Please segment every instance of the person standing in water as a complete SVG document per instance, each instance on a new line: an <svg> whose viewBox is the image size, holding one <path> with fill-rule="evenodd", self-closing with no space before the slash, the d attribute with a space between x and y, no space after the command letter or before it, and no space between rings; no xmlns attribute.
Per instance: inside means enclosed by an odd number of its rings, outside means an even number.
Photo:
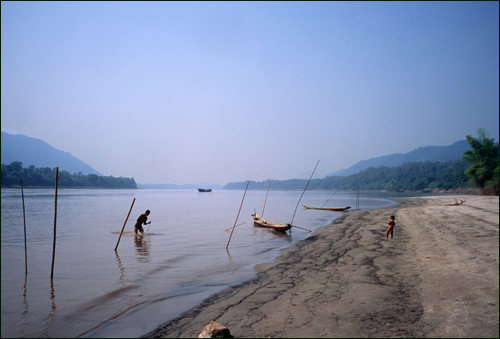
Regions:
<svg viewBox="0 0 500 339"><path fill-rule="evenodd" d="M393 232L395 224L395 217L391 215L390 220L388 223L388 228L386 236L386 240L388 240L389 233L391 236L391 241L393 238Z"/></svg>
<svg viewBox="0 0 500 339"><path fill-rule="evenodd" d="M148 216L150 214L150 210L146 210L146 212L145 213L140 215L136 222L134 229L135 234L138 234L138 231L140 231L142 235L144 232L144 228L143 230L142 224L146 225L151 223L151 221L149 222L147 222Z"/></svg>

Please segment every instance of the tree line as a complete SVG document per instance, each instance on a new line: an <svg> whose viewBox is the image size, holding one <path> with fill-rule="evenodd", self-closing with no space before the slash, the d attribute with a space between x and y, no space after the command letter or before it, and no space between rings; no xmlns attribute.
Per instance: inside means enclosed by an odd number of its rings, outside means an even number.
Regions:
<svg viewBox="0 0 500 339"><path fill-rule="evenodd" d="M1 164L1 187L7 188L20 186L20 179L22 177L23 185L27 187L38 187L42 188L55 186L55 181L56 169L47 167L39 168L32 165L27 168L23 168L22 162L14 161L9 165ZM72 174L66 171L59 171L58 176L58 187L65 188L123 188L136 189L137 185L134 178L130 178L107 176L99 176L94 174L84 175L81 172Z"/></svg>
<svg viewBox="0 0 500 339"><path fill-rule="evenodd" d="M354 190L358 188L362 190L373 190L402 191L408 190L415 191L423 190L428 188L433 189L442 189L444 190L465 187L471 187L468 176L465 171L469 166L469 162L457 160L456 161L440 162L420 162L406 163L400 166L392 167L383 166L375 168L371 167L358 173L347 176L333 176L322 179L314 179L310 181L308 189L335 190L335 189L346 190ZM271 180L271 185L273 189L304 189L308 180L304 179L292 179L283 181ZM249 189L267 189L269 181L255 182L250 180ZM230 183L224 186L225 189L244 189L247 182L240 182L238 183Z"/></svg>
<svg viewBox="0 0 500 339"><path fill-rule="evenodd" d="M486 130L481 128L477 132L479 138L474 138L469 135L465 137L472 150L465 151L461 160L457 160L445 162L409 162L399 166L390 167L384 166L375 168L371 167L358 173L347 176L335 176L312 180L307 188L329 190L335 189L350 190L360 189L364 190L411 191L423 191L427 189L438 189L443 190L472 187L480 187L485 195L499 195L499 144L494 142L494 138L488 138ZM306 179L292 179L283 181L271 180L272 189L304 189L307 183ZM266 189L269 181L255 182L250 180L249 189ZM246 182L227 183L223 189L244 189Z"/></svg>

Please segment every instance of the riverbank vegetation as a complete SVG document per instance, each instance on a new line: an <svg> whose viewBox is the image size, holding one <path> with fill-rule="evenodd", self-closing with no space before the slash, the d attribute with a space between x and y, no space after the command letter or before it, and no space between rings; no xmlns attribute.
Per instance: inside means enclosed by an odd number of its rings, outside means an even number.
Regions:
<svg viewBox="0 0 500 339"><path fill-rule="evenodd" d="M472 150L465 151L462 160L458 160L443 162L407 162L400 166L386 167L388 166L372 167L348 176L330 176L323 179L314 179L310 181L308 189L331 190L382 190L394 192L414 191L443 191L467 189L478 187L484 195L499 195L499 144L488 138L486 130L478 129L478 138L467 136L466 138ZM280 181L271 179L271 185L273 189L304 189L307 183L307 179L292 179ZM267 189L269 180L259 182L250 181L249 189ZM244 189L247 182L226 183L223 189Z"/></svg>
<svg viewBox="0 0 500 339"><path fill-rule="evenodd" d="M22 162L15 161L8 165L1 164L1 188L20 187L20 178L22 178L24 187L49 188L55 187L55 179L56 169L47 167L39 168L32 166L23 169ZM58 178L58 187L63 188L121 188L136 189L137 185L134 178L130 178L107 176L99 176L94 174L84 175L80 173L71 174L66 171L59 171Z"/></svg>
<svg viewBox="0 0 500 339"><path fill-rule="evenodd" d="M424 162L406 163L400 166L392 167L383 166L376 168L371 167L358 173L347 176L333 176L322 179L312 179L307 189L337 190L353 190L357 189L366 190L411 191L418 191L426 189L437 189L444 190L460 188L467 188L471 187L468 176L465 171L469 166L469 162L463 161L433 162ZM307 179L292 179L282 181L272 180L271 185L273 189L303 189L307 183ZM268 181L256 182L251 181L248 189L267 189ZM224 186L225 189L245 189L246 182L244 183L230 183Z"/></svg>
<svg viewBox="0 0 500 339"><path fill-rule="evenodd" d="M477 131L478 139L474 138L468 135L466 138L472 149L464 152L463 160L468 161L471 165L466 171L472 184L480 187L484 193L492 195L499 195L499 144L494 142L494 138L488 138L486 130L481 128Z"/></svg>

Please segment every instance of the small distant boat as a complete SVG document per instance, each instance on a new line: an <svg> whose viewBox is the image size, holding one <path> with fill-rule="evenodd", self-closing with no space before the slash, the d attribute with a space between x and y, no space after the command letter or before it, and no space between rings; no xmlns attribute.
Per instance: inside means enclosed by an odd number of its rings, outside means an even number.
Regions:
<svg viewBox="0 0 500 339"><path fill-rule="evenodd" d="M329 208L321 207L313 207L306 205L302 205L307 209L325 210L334 211L345 211L351 208L351 206L341 207L327 207Z"/></svg>
<svg viewBox="0 0 500 339"><path fill-rule="evenodd" d="M279 232L285 232L290 229L291 229L292 225L288 224L285 225L274 222L264 219L261 217L256 213L251 214L251 215L254 221L254 224L261 227L270 228L275 230Z"/></svg>
<svg viewBox="0 0 500 339"><path fill-rule="evenodd" d="M198 192L210 192L213 190L211 189L206 189L198 188Z"/></svg>

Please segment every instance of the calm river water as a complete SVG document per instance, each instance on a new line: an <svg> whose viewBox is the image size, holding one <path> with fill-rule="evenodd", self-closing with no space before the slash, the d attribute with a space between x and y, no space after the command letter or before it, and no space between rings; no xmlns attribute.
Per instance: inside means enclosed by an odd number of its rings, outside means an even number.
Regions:
<svg viewBox="0 0 500 339"><path fill-rule="evenodd" d="M54 278L50 279L52 259L55 197L54 190L28 189L24 191L27 229L28 272L25 277L24 227L21 189L1 189L1 337L138 337L197 305L208 296L230 286L255 277L254 266L259 263L270 262L279 255L279 251L294 241L305 239L310 233L294 228L291 234L280 235L266 229L254 227L250 215L255 210L261 215L266 191L247 191L237 224L246 223L235 228L227 252L226 247L231 232L225 230L233 226L245 191L216 190L210 193L175 190L87 190L69 189L59 190L57 209L57 235ZM270 190L263 217L281 223L289 223L302 191L274 191ZM313 230L330 223L342 213L304 209L299 205L293 224ZM360 209L371 209L393 205L386 194L360 194ZM337 192L325 207L356 206L356 193ZM333 192L307 191L300 203L321 207ZM148 208L152 211L148 219L153 222L145 228L147 234L139 236L132 235L135 219ZM136 200L119 244L118 251L114 250L134 197Z"/></svg>

